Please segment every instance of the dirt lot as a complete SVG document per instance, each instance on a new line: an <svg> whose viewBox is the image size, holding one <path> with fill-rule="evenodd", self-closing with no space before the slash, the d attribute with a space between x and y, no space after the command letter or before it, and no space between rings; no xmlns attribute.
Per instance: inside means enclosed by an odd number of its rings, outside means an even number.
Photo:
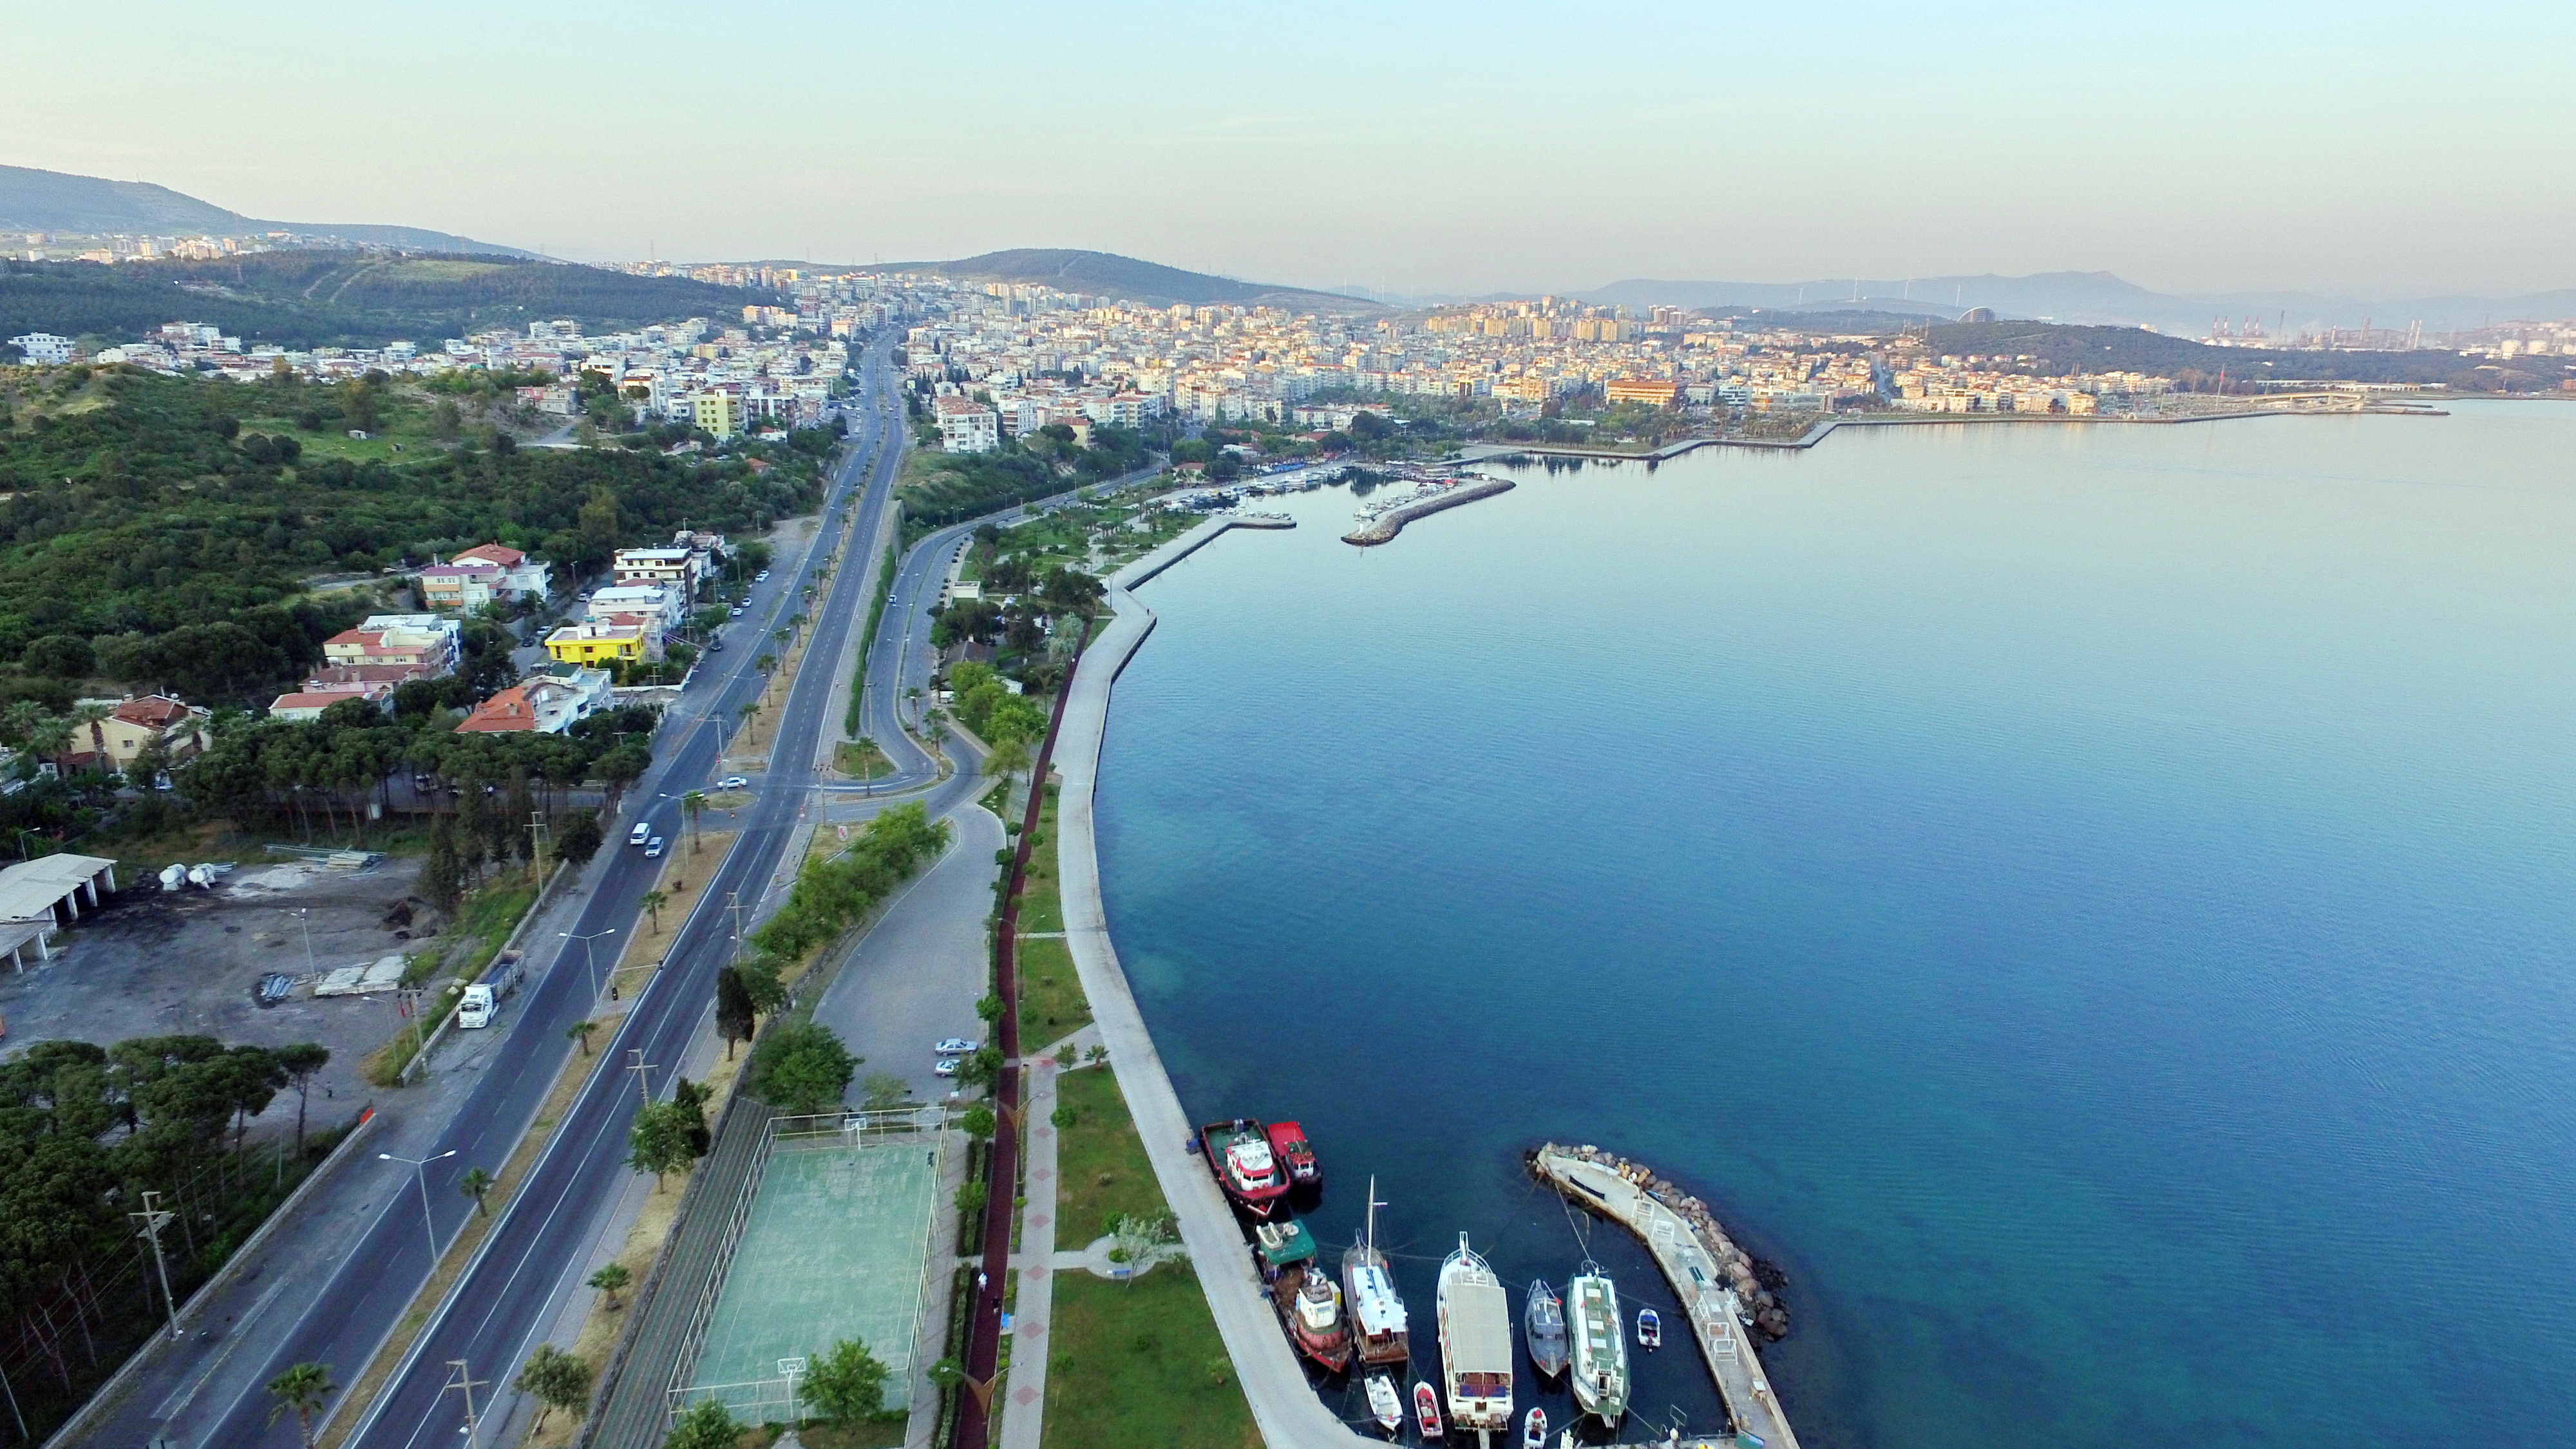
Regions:
<svg viewBox="0 0 2576 1449"><path fill-rule="evenodd" d="M0 1056L42 1040L76 1037L104 1045L129 1037L191 1033L264 1046L311 1040L330 1048L333 1059L318 1079L312 1110L326 1119L324 1090L340 1101L369 1095L356 1076L360 1060L401 1026L391 995L313 999L302 985L281 1005L263 1009L254 1002L254 986L268 972L307 976L304 925L292 912L309 909L312 965L323 971L429 947L438 940L422 934L436 924L425 905L409 897L420 861L393 857L370 869L351 872L283 860L238 866L212 890L161 891L150 876L137 883L119 872L120 889L106 908L56 936L54 959L39 966L30 947L25 974L12 974L0 959L0 1015L7 1023ZM288 1092L265 1115L291 1126L295 1102Z"/></svg>

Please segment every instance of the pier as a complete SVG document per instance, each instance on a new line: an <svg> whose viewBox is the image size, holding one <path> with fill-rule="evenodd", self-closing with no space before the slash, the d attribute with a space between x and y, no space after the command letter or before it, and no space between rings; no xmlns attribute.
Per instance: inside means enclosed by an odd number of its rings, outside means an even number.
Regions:
<svg viewBox="0 0 2576 1449"><path fill-rule="evenodd" d="M1581 1207L1628 1227L1642 1242L1672 1285L1739 1435L1748 1433L1771 1449L1796 1449L1797 1442L1744 1327L1753 1315L1737 1289L1749 1280L1749 1271L1730 1273L1728 1259L1741 1256L1716 1251L1692 1222L1593 1150L1564 1148L1550 1142L1530 1156L1531 1171Z"/></svg>
<svg viewBox="0 0 2576 1449"><path fill-rule="evenodd" d="M1510 480L1487 479L1474 483L1461 485L1424 500L1391 509L1343 536L1344 542L1363 547L1386 543L1395 538L1407 523L1434 513L1508 491L1516 485Z"/></svg>

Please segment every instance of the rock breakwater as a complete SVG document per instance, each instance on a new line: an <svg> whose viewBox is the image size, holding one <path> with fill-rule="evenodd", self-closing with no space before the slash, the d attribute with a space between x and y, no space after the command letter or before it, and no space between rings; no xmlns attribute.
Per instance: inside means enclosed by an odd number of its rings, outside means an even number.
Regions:
<svg viewBox="0 0 2576 1449"><path fill-rule="evenodd" d="M1789 1279L1777 1265L1756 1258L1732 1241L1704 1202L1649 1167L1593 1145L1565 1146L1550 1144L1529 1154L1534 1164L1539 1151L1550 1150L1606 1168L1680 1216L1699 1237L1752 1317L1752 1327L1771 1342L1786 1337L1790 1328L1789 1310L1781 1294Z"/></svg>

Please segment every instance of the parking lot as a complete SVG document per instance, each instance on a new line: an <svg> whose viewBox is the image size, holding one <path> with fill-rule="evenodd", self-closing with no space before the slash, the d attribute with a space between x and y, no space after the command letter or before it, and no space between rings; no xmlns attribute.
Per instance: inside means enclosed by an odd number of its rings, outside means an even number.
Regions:
<svg viewBox="0 0 2576 1449"><path fill-rule="evenodd" d="M37 1041L70 1038L106 1045L141 1035L204 1034L229 1043L268 1045L315 1040L332 1051L332 1062L316 1080L313 1104L367 1094L357 1075L358 1063L402 1025L391 995L314 999L301 986L273 1008L257 1006L253 995L263 975L360 965L409 950L438 924L426 905L410 897L419 860L391 858L355 872L290 860L238 866L210 889L161 890L152 878L125 880L105 908L55 936L53 960L39 963L31 946L23 975L0 963L0 1056L14 1053ZM287 1093L280 1099L291 1124L295 1099Z"/></svg>

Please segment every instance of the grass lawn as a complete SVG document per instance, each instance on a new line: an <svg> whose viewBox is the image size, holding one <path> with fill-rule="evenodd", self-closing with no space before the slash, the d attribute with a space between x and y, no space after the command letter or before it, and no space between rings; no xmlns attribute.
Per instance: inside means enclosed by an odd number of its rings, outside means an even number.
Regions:
<svg viewBox="0 0 2576 1449"><path fill-rule="evenodd" d="M1059 1107L1075 1111L1074 1126L1059 1132L1058 1242L1060 1247L1079 1248L1107 1233L1118 1216L1153 1217L1169 1211L1114 1077L1105 1066L1060 1073L1058 1084Z"/></svg>
<svg viewBox="0 0 2576 1449"><path fill-rule="evenodd" d="M893 773L892 761L871 741L842 742L837 748L835 765L840 772L854 779L880 778Z"/></svg>
<svg viewBox="0 0 2576 1449"><path fill-rule="evenodd" d="M1055 838L1059 787L1050 787L1039 818L1038 833L1023 882L1018 928L1023 932L1061 931L1065 928L1060 898L1060 878ZM1022 817L1014 815L1011 823L1017 823Z"/></svg>
<svg viewBox="0 0 2576 1449"><path fill-rule="evenodd" d="M1026 1049L1036 1051L1065 1037L1093 1019L1069 952L1061 939L1024 940L1018 943L1022 1040Z"/></svg>
<svg viewBox="0 0 2576 1449"><path fill-rule="evenodd" d="M1123 1285L1072 1272L1056 1280L1042 1443L1046 1446L1152 1445L1162 1449L1255 1449L1261 1441L1197 1280L1185 1262L1162 1267Z"/></svg>

